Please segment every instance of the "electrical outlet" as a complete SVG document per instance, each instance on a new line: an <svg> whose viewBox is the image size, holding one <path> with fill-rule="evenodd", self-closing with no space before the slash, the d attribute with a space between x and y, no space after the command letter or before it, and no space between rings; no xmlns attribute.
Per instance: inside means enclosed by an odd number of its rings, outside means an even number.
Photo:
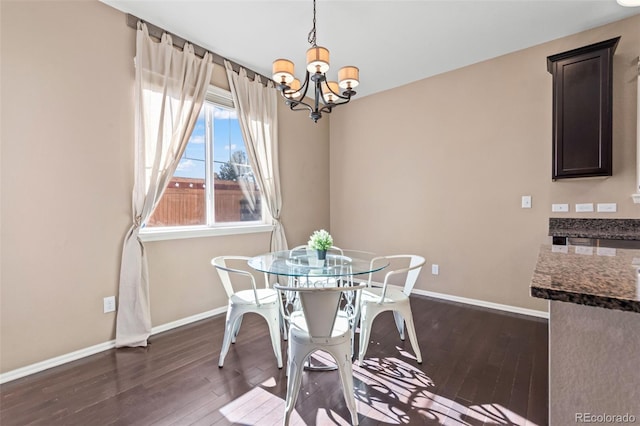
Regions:
<svg viewBox="0 0 640 426"><path fill-rule="evenodd" d="M616 212L617 210L617 204L615 203L598 203L597 206L597 212Z"/></svg>
<svg viewBox="0 0 640 426"><path fill-rule="evenodd" d="M578 212L593 212L594 210L594 208L593 203L580 203L575 205L575 211Z"/></svg>
<svg viewBox="0 0 640 426"><path fill-rule="evenodd" d="M116 308L115 296L111 296L109 297L105 297L103 300L103 312L106 313L113 312L117 309Z"/></svg>
<svg viewBox="0 0 640 426"><path fill-rule="evenodd" d="M589 246L575 246L575 252L576 254L585 255L593 255L594 249L593 247Z"/></svg>
<svg viewBox="0 0 640 426"><path fill-rule="evenodd" d="M569 210L569 205L567 204L552 204L552 212L568 212Z"/></svg>
<svg viewBox="0 0 640 426"><path fill-rule="evenodd" d="M433 264L431 265L432 275L439 275L439 265L437 264Z"/></svg>

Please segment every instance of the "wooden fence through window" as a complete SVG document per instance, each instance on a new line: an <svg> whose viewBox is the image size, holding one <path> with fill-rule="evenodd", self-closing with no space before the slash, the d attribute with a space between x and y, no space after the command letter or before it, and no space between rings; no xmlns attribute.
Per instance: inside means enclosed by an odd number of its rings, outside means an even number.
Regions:
<svg viewBox="0 0 640 426"><path fill-rule="evenodd" d="M173 178L166 189L159 204L151 217L147 222L147 226L151 227L168 226L201 225L206 224L206 214L205 183L203 179L183 178ZM215 179L214 183L215 197L215 222L235 222L260 220L261 208L259 191L255 191L258 202L255 209L251 210L238 182Z"/></svg>

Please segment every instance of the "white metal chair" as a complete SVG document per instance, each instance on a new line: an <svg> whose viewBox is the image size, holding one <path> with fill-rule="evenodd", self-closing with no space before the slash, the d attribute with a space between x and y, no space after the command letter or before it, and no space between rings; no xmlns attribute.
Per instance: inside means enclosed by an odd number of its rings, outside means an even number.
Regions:
<svg viewBox="0 0 640 426"><path fill-rule="evenodd" d="M278 368L283 367L280 337L280 315L279 300L276 289L270 288L267 274L265 274L265 283L263 288L257 288L254 275L248 270L230 267L229 263L237 264L245 263L251 258L242 256L219 256L211 260L211 264L216 268L228 298L228 308L226 316L224 337L218 365L222 367L231 343L235 343L240 327L243 315L250 312L262 316L267 322L274 352L276 356ZM231 275L237 277L237 282L242 277L250 282L251 289L235 291Z"/></svg>
<svg viewBox="0 0 640 426"><path fill-rule="evenodd" d="M352 424L357 426L358 420L354 392L351 353L351 331L356 316L353 310L349 311L344 309L343 299L358 302L360 290L366 285L331 287L294 287L275 284L274 287L279 290L278 296L295 294L301 308L290 313L284 309L282 314L289 322L287 373L288 378L285 408L284 426L288 425L292 413L300 390L303 371L305 362L312 353L319 350L325 351L333 357L337 365L342 384L345 401L351 415ZM286 306L285 301L281 301L281 306Z"/></svg>
<svg viewBox="0 0 640 426"><path fill-rule="evenodd" d="M392 310L395 321L401 340L405 340L404 326L405 322L411 344L416 355L417 362L422 364L422 357L416 335L410 303L409 296L415 284L422 267L425 263L425 258L417 255L393 255L373 259L372 264L378 260L385 259L407 259L410 265L406 267L386 272L383 283L381 287L373 287L372 274L369 274L367 288L363 290L361 295L360 314L359 362L361 366L368 347L373 321L382 312ZM388 285L389 278L394 275L406 273L406 280L402 290Z"/></svg>

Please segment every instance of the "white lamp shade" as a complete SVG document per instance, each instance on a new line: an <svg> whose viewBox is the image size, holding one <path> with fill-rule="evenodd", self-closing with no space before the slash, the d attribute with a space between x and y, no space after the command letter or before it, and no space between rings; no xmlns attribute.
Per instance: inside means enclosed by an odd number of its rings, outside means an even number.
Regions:
<svg viewBox="0 0 640 426"><path fill-rule="evenodd" d="M338 73L339 86L344 89L357 87L359 83L359 68L352 66L345 66L340 69Z"/></svg>
<svg viewBox="0 0 640 426"><path fill-rule="evenodd" d="M329 65L330 59L329 50L323 47L313 47L308 49L306 53L307 65L307 69L311 74L318 72L322 73L326 73L329 69Z"/></svg>
<svg viewBox="0 0 640 426"><path fill-rule="evenodd" d="M273 62L272 71L273 79L276 83L285 84L291 83L294 79L294 63L286 59L278 59Z"/></svg>
<svg viewBox="0 0 640 426"><path fill-rule="evenodd" d="M333 81L328 81L327 84L322 87L324 101L328 103L334 102L338 100L337 94L339 93L339 86L337 82Z"/></svg>
<svg viewBox="0 0 640 426"><path fill-rule="evenodd" d="M290 99L298 98L302 95L299 91L301 86L300 80L296 79L295 79L289 84L290 88L290 89L285 91L284 93L285 97L289 98Z"/></svg>

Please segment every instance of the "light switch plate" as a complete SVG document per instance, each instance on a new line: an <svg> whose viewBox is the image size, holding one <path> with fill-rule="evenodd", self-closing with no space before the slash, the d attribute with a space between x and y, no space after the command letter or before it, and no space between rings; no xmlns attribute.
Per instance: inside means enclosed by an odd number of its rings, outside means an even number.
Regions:
<svg viewBox="0 0 640 426"><path fill-rule="evenodd" d="M552 212L568 212L569 210L569 205L567 204L552 204Z"/></svg>
<svg viewBox="0 0 640 426"><path fill-rule="evenodd" d="M525 195L527 196L522 196L521 201L521 207L524 208L531 208L532 206L532 197L529 195Z"/></svg>
<svg viewBox="0 0 640 426"><path fill-rule="evenodd" d="M439 265L437 264L432 264L432 275L439 275Z"/></svg>
<svg viewBox="0 0 640 426"><path fill-rule="evenodd" d="M582 203L580 204L576 204L575 207L575 211L578 212L593 212L594 210L594 208L593 203Z"/></svg>
<svg viewBox="0 0 640 426"><path fill-rule="evenodd" d="M616 212L617 210L617 204L615 203L598 203L597 206L597 212Z"/></svg>

